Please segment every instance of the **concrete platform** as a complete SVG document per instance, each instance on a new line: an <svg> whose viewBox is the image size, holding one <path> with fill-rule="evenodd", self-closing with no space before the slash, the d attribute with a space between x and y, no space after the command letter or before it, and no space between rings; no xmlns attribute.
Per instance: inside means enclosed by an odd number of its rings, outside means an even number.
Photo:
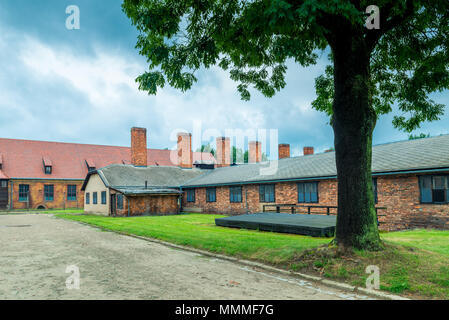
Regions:
<svg viewBox="0 0 449 320"><path fill-rule="evenodd" d="M253 214L248 214L214 219L217 226L259 230L283 233L299 234L317 237L331 237L335 235L336 217L335 215L319 215L276 213L257 213Z"/></svg>

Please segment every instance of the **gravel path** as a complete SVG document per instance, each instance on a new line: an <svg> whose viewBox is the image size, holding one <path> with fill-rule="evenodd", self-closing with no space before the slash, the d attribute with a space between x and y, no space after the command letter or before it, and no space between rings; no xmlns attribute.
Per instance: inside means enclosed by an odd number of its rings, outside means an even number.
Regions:
<svg viewBox="0 0 449 320"><path fill-rule="evenodd" d="M0 299L367 299L367 297L316 285L297 278L252 269L233 262L220 260L187 251L179 250L143 240L103 231L74 222L55 218L50 215L21 214L23 215L0 215ZM78 266L80 274L80 289L70 289L66 288L66 280L72 273L66 273L66 268L71 265Z"/></svg>

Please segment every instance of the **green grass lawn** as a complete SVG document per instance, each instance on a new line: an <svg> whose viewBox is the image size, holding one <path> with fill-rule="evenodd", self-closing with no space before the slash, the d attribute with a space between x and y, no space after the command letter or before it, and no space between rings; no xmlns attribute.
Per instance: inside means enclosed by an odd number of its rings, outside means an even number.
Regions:
<svg viewBox="0 0 449 320"><path fill-rule="evenodd" d="M449 256L449 231L433 230L411 230L407 231L383 233L381 235L384 240L393 242L401 245L414 247L438 253L443 254Z"/></svg>
<svg viewBox="0 0 449 320"><path fill-rule="evenodd" d="M57 217L88 223L105 229L158 239L226 255L268 263L282 268L314 274L364 287L367 276L364 269L369 265L378 265L381 271L381 289L414 297L449 299L449 231L418 230L399 232L382 233L381 237L386 242L386 249L378 252L357 251L351 254L340 255L334 246L329 246L331 239L239 229L219 227L215 226L215 218L224 217L220 215L190 214L172 216L120 217L109 217L85 215L56 214Z"/></svg>
<svg viewBox="0 0 449 320"><path fill-rule="evenodd" d="M91 215L56 215L63 218L86 222L106 229L119 231L137 235L159 239L178 244L242 258L251 259L273 264L282 264L292 260L295 255L306 249L329 243L331 239L325 238L316 238L298 235L291 235L220 227L215 226L215 218L224 217L220 215L186 214L185 215L120 218L95 216Z"/></svg>

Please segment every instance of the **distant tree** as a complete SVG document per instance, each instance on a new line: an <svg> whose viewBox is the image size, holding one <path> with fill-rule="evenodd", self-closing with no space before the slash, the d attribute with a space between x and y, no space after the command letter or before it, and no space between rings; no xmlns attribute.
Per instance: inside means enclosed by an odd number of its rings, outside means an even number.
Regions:
<svg viewBox="0 0 449 320"><path fill-rule="evenodd" d="M248 162L248 151L243 152L243 150L234 146L232 146L231 151L231 157L232 163L242 163L242 159L244 164Z"/></svg>
<svg viewBox="0 0 449 320"><path fill-rule="evenodd" d="M197 148L196 152L210 152L214 157L215 155L215 149L211 147L210 143L206 143L208 144L204 144L199 148Z"/></svg>
<svg viewBox="0 0 449 320"><path fill-rule="evenodd" d="M417 135L410 134L408 139L410 140L414 140L419 139L426 138L430 137L430 132L429 134L419 133L421 134Z"/></svg>
<svg viewBox="0 0 449 320"><path fill-rule="evenodd" d="M286 61L290 59L303 66L315 65L320 51L330 48L331 64L315 82L317 97L312 106L328 114L333 128L338 185L338 211L335 243L340 247L376 250L382 248L377 226L371 172L372 150L372 134L378 117L391 111L395 102L402 114L394 117L394 125L410 132L419 127L421 122L439 119L445 107L431 100L428 94L449 88L449 0L377 0L380 16L371 1L339 0L324 1L306 0L197 0L124 0L123 9L139 31L137 47L149 63L149 70L138 77L139 88L153 94L167 84L182 91L189 90L197 80L196 75L201 67L209 68L216 65L230 72L230 77L239 83L237 88L244 100L250 99L250 85L269 98L285 87Z"/></svg>
<svg viewBox="0 0 449 320"><path fill-rule="evenodd" d="M232 163L241 163L242 158L243 159L243 163L248 163L249 161L249 154L248 150L244 151L240 148L235 148L237 147L233 146L232 145L231 154ZM267 157L266 153L262 152L261 159L261 161L268 161L268 157Z"/></svg>

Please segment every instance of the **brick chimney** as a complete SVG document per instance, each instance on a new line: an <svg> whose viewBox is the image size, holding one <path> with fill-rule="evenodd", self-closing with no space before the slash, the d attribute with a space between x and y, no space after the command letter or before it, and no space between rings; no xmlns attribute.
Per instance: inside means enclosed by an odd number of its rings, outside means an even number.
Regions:
<svg viewBox="0 0 449 320"><path fill-rule="evenodd" d="M248 144L249 149L248 160L249 163L256 163L261 161L262 157L262 149L261 142L257 141L250 141Z"/></svg>
<svg viewBox="0 0 449 320"><path fill-rule="evenodd" d="M147 166L147 146L146 129L144 128L133 127L131 130L131 164L135 166Z"/></svg>
<svg viewBox="0 0 449 320"><path fill-rule="evenodd" d="M178 161L178 165L182 168L192 168L193 159L192 144L192 138L190 133L178 133L177 136L177 143Z"/></svg>
<svg viewBox="0 0 449 320"><path fill-rule="evenodd" d="M217 137L216 140L216 151L217 167L223 167L230 166L231 159L230 148L230 138L228 137Z"/></svg>
<svg viewBox="0 0 449 320"><path fill-rule="evenodd" d="M314 147L304 147L303 150L303 154L306 155L313 155L314 153Z"/></svg>
<svg viewBox="0 0 449 320"><path fill-rule="evenodd" d="M288 158L290 157L290 145L288 144L279 144L278 147L278 155L279 159Z"/></svg>

